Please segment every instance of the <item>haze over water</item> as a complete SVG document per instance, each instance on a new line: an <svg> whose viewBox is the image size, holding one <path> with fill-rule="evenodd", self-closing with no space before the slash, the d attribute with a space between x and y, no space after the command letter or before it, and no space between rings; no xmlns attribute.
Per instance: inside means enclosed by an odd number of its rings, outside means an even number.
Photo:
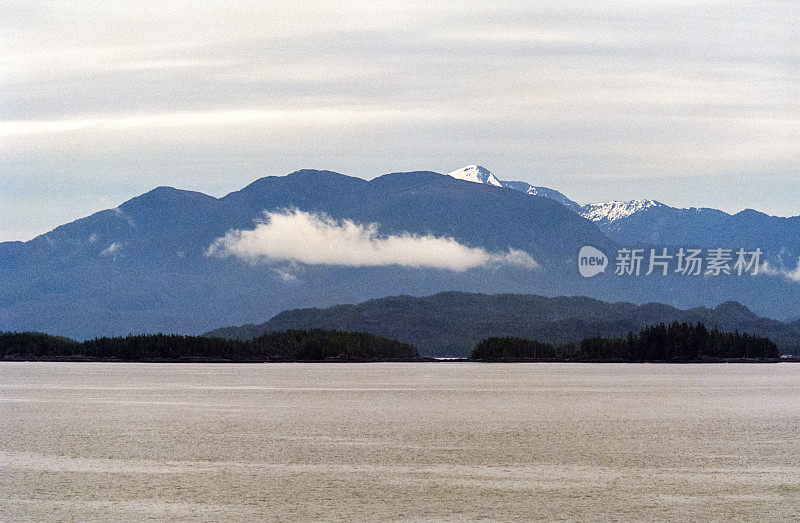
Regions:
<svg viewBox="0 0 800 523"><path fill-rule="evenodd" d="M152 364L2 363L0 371L0 519L277 519L519 519L542 518L595 519L622 518L649 519L800 518L800 365L442 364Z"/></svg>

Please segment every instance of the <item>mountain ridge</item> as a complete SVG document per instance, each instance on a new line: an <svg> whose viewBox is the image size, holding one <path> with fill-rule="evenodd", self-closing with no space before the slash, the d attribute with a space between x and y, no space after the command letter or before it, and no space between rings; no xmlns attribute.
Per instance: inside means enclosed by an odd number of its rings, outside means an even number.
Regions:
<svg viewBox="0 0 800 523"><path fill-rule="evenodd" d="M597 335L608 336L622 336L650 325L675 321L692 323L703 322L707 326L759 335L771 335L784 351L800 351L800 322L785 323L759 316L737 302L727 301L713 308L701 307L682 309L655 302L638 305L628 302L606 302L585 296L561 296L551 297L529 294L488 294L449 291L421 297L402 295L373 299L357 304L336 305L328 308L315 307L283 311L263 323L221 328L210 331L204 335L236 339L246 339L281 330L317 328L362 331L411 343L427 356L464 356L481 340L490 337L517 337L552 343L565 343Z"/></svg>
<svg viewBox="0 0 800 523"><path fill-rule="evenodd" d="M219 199L179 189L158 188L108 209L61 226L30 241L0 245L0 330L34 330L77 338L145 332L198 334L218 325L272 315L284 309L406 292L424 293L429 290L506 288L530 279L530 268L477 268L466 272L387 266L365 267L302 265L296 269L301 277L285 277L286 263L250 264L236 258L208 257L209 246L230 231L252 230L266 212L279 212L291 208L367 226L378 223L380 235L409 235L451 238L468 249L482 249L490 253L507 252L509 248L527 252L543 267L550 267L559 274L567 270L558 268L587 240L611 250L614 245L595 227L554 201L490 187L463 183L441 174L426 172L388 174L369 181L324 171L300 170L288 176L262 178ZM556 289L562 284L555 278L542 284Z"/></svg>
<svg viewBox="0 0 800 523"><path fill-rule="evenodd" d="M533 293L546 296L585 295L608 301L661 302L684 308L736 299L761 315L783 319L800 317L800 286L776 263L769 273L750 278L614 277L613 270L590 279L582 278L577 271L577 252L587 244L611 255L621 246L636 244L645 248L663 237L624 237L625 229L605 231L552 198L496 186L468 182L430 171L387 174L368 180L320 170L300 170L286 176L266 176L220 198L162 186L114 207L63 225L28 242L0 243L0 330L35 330L82 339L95 336L155 332L198 334L219 326L261 321L287 309L358 302L389 295L407 294L420 296L448 290L490 293ZM463 252L484 252L486 261L516 250L535 260L535 265L487 264L460 271L401 264L405 251L383 265L355 266L339 263L296 263L291 260L248 260L235 256L209 256L209 245L233 231L253 233L268 213L287 213L287 208L318 217L334 229L350 223L355 230L366 231L359 242L397 238L434 238L459 244ZM759 214L746 213L736 219L745 222L711 231L734 247L766 244L770 258L791 260L799 244L792 220L787 219L771 233L772 223ZM690 217L664 230L698 234L698 227ZM662 212L659 206L613 222L621 225L650 212Z"/></svg>
<svg viewBox="0 0 800 523"><path fill-rule="evenodd" d="M535 186L527 182L501 180L491 171L485 167L473 164L451 172L447 175L461 180L507 188L533 195L539 195L553 199L570 208L577 209L580 214L593 221L614 221L650 207L663 207L675 210L716 213L725 215L730 217L742 214L753 215L759 215L771 218L800 218L800 215L786 217L770 215L752 208L747 208L735 213L729 213L716 208L704 207L674 207L655 200L644 198L625 200L614 200L591 202L584 204L580 204L570 199L559 191L545 187ZM481 173L473 176L473 172ZM608 208L607 213L602 210Z"/></svg>
<svg viewBox="0 0 800 523"><path fill-rule="evenodd" d="M657 244L684 247L718 248L733 247L760 248L767 253L766 262L786 273L792 273L800 268L800 215L792 217L772 216L754 209L745 209L733 214L717 209L703 207L677 208L651 199L617 200L580 205L557 191L545 188L535 188L525 182L505 182L492 175L504 187L530 194L532 189L536 194L557 201L579 215L595 223L601 231L614 241L624 245ZM472 165L486 173L491 173L487 168Z"/></svg>

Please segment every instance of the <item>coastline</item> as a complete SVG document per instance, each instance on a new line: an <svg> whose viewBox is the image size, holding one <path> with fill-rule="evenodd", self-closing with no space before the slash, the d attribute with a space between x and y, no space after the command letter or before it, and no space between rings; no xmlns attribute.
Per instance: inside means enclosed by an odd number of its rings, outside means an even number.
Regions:
<svg viewBox="0 0 800 523"><path fill-rule="evenodd" d="M0 363L24 362L28 363L37 362L70 363L146 363L183 364L187 363L210 364L258 364L281 363L328 363L332 364L341 363L457 363L495 364L536 363L604 364L756 364L800 363L800 358L773 358L755 359L739 358L721 359L707 358L695 360L574 360L566 360L550 359L542 360L532 359L474 360L467 358L442 358L424 357L416 359L378 359L334 358L305 360L272 358L240 360L213 358L136 359L102 359L73 357L41 358L10 358L0 359Z"/></svg>

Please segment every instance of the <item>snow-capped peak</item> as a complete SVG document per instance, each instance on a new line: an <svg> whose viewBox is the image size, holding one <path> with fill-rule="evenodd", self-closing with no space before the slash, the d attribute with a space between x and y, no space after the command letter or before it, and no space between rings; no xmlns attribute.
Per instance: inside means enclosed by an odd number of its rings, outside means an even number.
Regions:
<svg viewBox="0 0 800 523"><path fill-rule="evenodd" d="M487 169L478 165L470 165L447 174L455 178L472 182L502 187L504 185Z"/></svg>
<svg viewBox="0 0 800 523"><path fill-rule="evenodd" d="M582 206L569 199L560 192L544 187L536 187L526 182L512 181L501 181L494 174L484 167L477 165L470 165L448 173L450 177L476 183L508 188L534 196L540 196L554 200L558 202L591 221L609 223L628 217L640 211L653 207L667 207L660 202L648 199L642 199L626 201L613 201L598 203L592 203Z"/></svg>
<svg viewBox="0 0 800 523"><path fill-rule="evenodd" d="M614 201L599 203L591 203L584 206L580 213L583 217L596 222L601 221L612 222L619 219L628 217L639 211L652 207L661 207L665 205L654 200L644 199L627 201Z"/></svg>

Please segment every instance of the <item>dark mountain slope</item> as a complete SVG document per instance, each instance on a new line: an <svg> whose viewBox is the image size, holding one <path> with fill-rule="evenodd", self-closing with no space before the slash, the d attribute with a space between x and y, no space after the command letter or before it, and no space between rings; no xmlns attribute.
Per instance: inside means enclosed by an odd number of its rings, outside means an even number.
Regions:
<svg viewBox="0 0 800 523"><path fill-rule="evenodd" d="M770 216L754 210L747 210L731 215L715 209L679 209L667 206L655 206L640 210L631 215L608 222L597 223L600 229L617 242L628 245L642 243L708 248L727 247L761 248L767 260L774 266L790 270L796 269L800 257L800 216L788 218Z"/></svg>
<svg viewBox="0 0 800 523"><path fill-rule="evenodd" d="M446 292L424 297L398 296L372 300L356 305L340 305L325 309L313 308L284 311L263 324L223 328L212 331L207 335L239 339L250 339L276 330L317 328L361 331L413 343L424 355L445 356L466 356L479 341L489 337L517 337L556 343L572 341L594 336L620 336L650 325L675 321L694 323L700 321L711 327L772 337L785 351L793 351L800 347L800 323L786 324L758 316L738 303L728 302L713 309L701 308L682 310L666 305L654 303L638 306L631 303L607 303L582 296L549 298L536 295L490 295L456 292Z"/></svg>
<svg viewBox="0 0 800 523"><path fill-rule="evenodd" d="M611 273L584 280L577 273L577 251L589 244L613 256L618 244L603 234L595 224L550 199L496 186L482 185L430 172L394 173L368 181L327 171L301 170L287 176L262 178L222 199L162 186L119 206L57 228L28 242L0 243L0 330L35 330L77 338L155 332L198 334L220 325L257 322L288 309L349 303L398 294L422 296L447 290L487 293L532 293L544 295L586 295L609 301L660 302L684 308L736 300L762 315L793 319L800 316L800 285L778 275L747 278L614 277ZM511 248L526 252L540 265L536 268L512 265L488 265L463 271L397 266L357 267L314 265L276 261L263 264L206 256L210 245L230 230L251 229L264 212L293 208L365 224L378 223L378 235L409 233L451 237L464 245L502 254Z"/></svg>
<svg viewBox="0 0 800 523"><path fill-rule="evenodd" d="M614 246L590 223L550 200L492 187L483 187L429 172L388 175L369 181L324 171L303 170L284 177L266 177L220 199L193 192L161 187L110 209L60 227L27 243L0 243L0 330L35 330L79 338L145 332L201 333L222 323L240 323L269 316L288 308L361 300L398 293L426 294L447 289L480 290L510 290L529 280L533 271L514 267L477 269L459 273L440 270L385 267L298 266L299 278L288 282L280 275L281 264L251 265L236 259L221 259L205 256L211 243L231 229L250 229L263 213L292 207L364 223L379 223L381 235L402 232L452 237L468 246L503 251L511 247L523 250L559 275L570 270L559 265L586 241L610 249ZM543 292L556 292L563 286L559 277L535 284Z"/></svg>

